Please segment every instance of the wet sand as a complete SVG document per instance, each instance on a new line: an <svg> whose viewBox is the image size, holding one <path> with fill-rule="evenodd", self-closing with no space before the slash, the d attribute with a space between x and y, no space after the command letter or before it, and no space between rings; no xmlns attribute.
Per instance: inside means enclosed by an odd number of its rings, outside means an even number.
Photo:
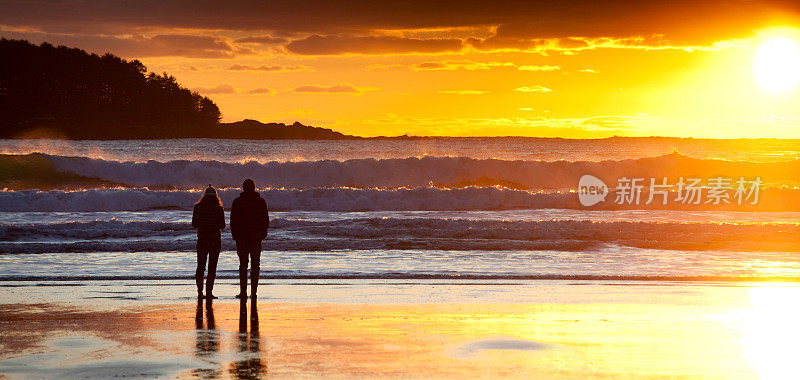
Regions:
<svg viewBox="0 0 800 380"><path fill-rule="evenodd" d="M187 281L154 281L144 285L110 281L85 283L2 283L0 310L0 373L10 378L106 378L110 377L225 378L285 377L292 378L495 378L499 376L521 378L790 378L797 374L800 284L743 283L581 282L535 281L507 283L331 281L309 282L275 281L262 285L260 299L242 304L226 296L210 305L192 300L193 286ZM234 294L234 283L219 284L217 295Z"/></svg>

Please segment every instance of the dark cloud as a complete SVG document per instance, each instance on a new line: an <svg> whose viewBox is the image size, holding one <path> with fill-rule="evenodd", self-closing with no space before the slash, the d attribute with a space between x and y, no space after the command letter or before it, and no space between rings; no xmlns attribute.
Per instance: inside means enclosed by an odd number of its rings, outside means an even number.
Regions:
<svg viewBox="0 0 800 380"><path fill-rule="evenodd" d="M576 38L554 38L550 39L536 38L531 39L515 37L501 37L497 35L485 38L470 38L465 42L470 46L479 50L487 51L496 50L527 50L534 51L557 50L578 50L591 48L593 45L587 40Z"/></svg>
<svg viewBox="0 0 800 380"><path fill-rule="evenodd" d="M299 87L294 90L296 92L319 93L360 93L359 89L349 85L335 85L330 87L314 86L311 85L307 86L303 86Z"/></svg>
<svg viewBox="0 0 800 380"><path fill-rule="evenodd" d="M183 35L158 35L151 37L134 36L126 38L109 36L77 35L51 34L31 32L24 33L18 32L0 31L0 35L9 38L26 39L34 43L48 42L57 45L61 44L84 49L88 51L101 54L108 52L125 57L147 57L180 56L194 58L230 58L240 54L248 54L253 53L247 49L236 48L219 38L207 36Z"/></svg>
<svg viewBox="0 0 800 380"><path fill-rule="evenodd" d="M309 66L299 65L265 65L255 66L247 65L235 64L231 66L230 65L229 70L238 71L254 71L275 72L298 71L308 71L313 69Z"/></svg>
<svg viewBox="0 0 800 380"><path fill-rule="evenodd" d="M203 58L228 57L233 56L233 47L226 42L218 38L205 36L183 35L157 35L150 38L137 38L133 39L135 48L140 51L129 55L134 55L143 57L152 56L179 56Z"/></svg>
<svg viewBox="0 0 800 380"><path fill-rule="evenodd" d="M16 30L25 28L42 32L92 35L167 34L170 29L196 30L198 34L223 34L227 31L251 31L255 35L237 40L239 44L282 44L281 38L292 37L288 50L300 54L379 54L399 52L415 52L426 53L458 50L464 33L439 39L432 38L424 31L439 28L497 28L494 36L472 35L468 44L480 50L553 48L551 40L556 39L567 49L580 49L569 44L591 44L592 38L622 39L648 46L707 45L721 40L750 36L754 30L773 25L796 25L800 19L800 2L793 0L616 0L462 1L449 0L443 1L415 0L384 2L369 0L308 0L284 1L234 0L223 3L210 0L181 1L145 0L132 1L120 0L93 1L77 0L50 1L0 0L0 24ZM179 55L201 56L230 54L222 45L193 49ZM151 42L160 50L179 50L187 41L156 41ZM381 30L399 31L396 37L374 37ZM133 44L129 41L108 41Z"/></svg>
<svg viewBox="0 0 800 380"><path fill-rule="evenodd" d="M264 45L281 45L287 43L289 40L286 38L281 37L261 36L249 36L251 37L241 38L234 41L237 43L250 43Z"/></svg>
<svg viewBox="0 0 800 380"><path fill-rule="evenodd" d="M449 52L461 50L463 44L460 39L452 38L433 38L429 39L407 38L388 36L346 36L334 35L328 36L312 35L306 38L292 41L285 48L294 54L313 55L360 54L384 54L407 53L430 53Z"/></svg>
<svg viewBox="0 0 800 380"><path fill-rule="evenodd" d="M294 32L315 33L338 33L379 29L412 29L442 26L484 25L498 22L515 13L518 6L511 4L492 4L488 6L478 2L410 0L399 2L383 2L371 0L342 0L334 2L326 0L267 1L261 0L233 0L222 3L212 0L195 0L190 2L170 0L112 0L96 1L74 0L50 1L4 0L0 4L0 25L31 26L50 31L119 33L120 28L128 31L132 28L182 28L216 30L261 31L273 31L269 35L286 36Z"/></svg>
<svg viewBox="0 0 800 380"><path fill-rule="evenodd" d="M480 50L510 49L531 50L579 50L597 46L632 47L704 47L723 40L751 37L755 31L767 27L784 24L796 24L800 17L800 2L778 1L718 0L694 1L679 0L675 1L646 1L632 2L622 1L570 2L573 6L543 8L534 20L516 20L498 24L495 35L484 38L469 38L466 43Z"/></svg>

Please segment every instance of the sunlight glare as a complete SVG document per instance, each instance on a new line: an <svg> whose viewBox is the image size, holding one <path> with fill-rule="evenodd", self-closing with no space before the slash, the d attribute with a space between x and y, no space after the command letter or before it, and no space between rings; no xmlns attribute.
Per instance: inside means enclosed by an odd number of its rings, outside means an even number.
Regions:
<svg viewBox="0 0 800 380"><path fill-rule="evenodd" d="M745 319L745 357L754 364L761 379L782 379L795 378L800 370L800 365L797 361L799 352L797 346L800 341L800 328L797 323L800 313L800 305L797 301L800 294L800 287L792 285L780 284L766 285L751 288L751 308Z"/></svg>
<svg viewBox="0 0 800 380"><path fill-rule="evenodd" d="M775 93L787 93L795 90L800 82L800 47L794 39L785 37L776 37L763 42L759 47L756 53L754 63L754 74L757 81L765 90Z"/></svg>

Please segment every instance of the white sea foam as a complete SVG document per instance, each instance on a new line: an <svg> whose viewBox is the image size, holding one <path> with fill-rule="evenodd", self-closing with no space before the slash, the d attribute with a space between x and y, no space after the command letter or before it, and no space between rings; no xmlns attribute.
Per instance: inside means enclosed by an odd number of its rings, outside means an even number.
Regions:
<svg viewBox="0 0 800 380"><path fill-rule="evenodd" d="M574 189L582 175L591 174L608 184L615 184L618 178L626 177L662 178L727 176L732 178L761 176L766 183L789 185L800 181L800 162L762 163L698 160L675 154L665 156L633 160L590 162L507 161L492 159L477 159L462 157L414 157L399 159L353 159L342 161L333 160L261 163L253 161L241 163L189 160L168 161L125 162L86 158L44 155L56 170L131 186L187 189L198 188L211 183L219 187L239 187L244 178L253 178L260 187L297 188L330 187L387 188L433 186L438 187L491 186L495 185L519 189Z"/></svg>
<svg viewBox="0 0 800 380"><path fill-rule="evenodd" d="M341 188L278 189L264 189L259 192L273 211L416 211L498 210L533 209L572 209L579 210L602 209L606 210L637 209L761 211L800 211L800 189L769 189L761 191L759 204L752 206L747 203L740 205L733 201L727 204L702 203L697 205L669 202L666 206L657 201L646 205L644 200L638 204L617 204L609 194L609 199L590 208L581 205L575 192L547 192L490 187L471 187L448 189L429 187L386 189ZM0 212L87 212L110 211L143 211L165 209L190 210L202 194L200 190L154 190L146 188L114 188L70 191L60 190L40 191L36 190L0 191ZM219 189L218 193L227 209L240 193L240 189Z"/></svg>

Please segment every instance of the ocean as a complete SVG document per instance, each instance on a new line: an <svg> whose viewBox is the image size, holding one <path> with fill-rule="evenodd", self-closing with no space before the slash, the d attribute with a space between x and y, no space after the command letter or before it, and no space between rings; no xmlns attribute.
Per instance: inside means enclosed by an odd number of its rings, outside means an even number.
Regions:
<svg viewBox="0 0 800 380"><path fill-rule="evenodd" d="M437 138L404 140L270 141L200 139L133 141L0 140L2 158L34 169L17 171L0 194L0 281L49 280L140 280L192 278L195 265L195 233L190 224L192 207L208 184L216 186L227 210L245 178L253 178L270 208L271 229L262 254L261 277L277 279L420 279L483 280L553 279L697 281L800 280L800 140L711 140L656 138L617 138L594 140L519 138ZM233 241L225 230L218 274L222 278L236 278L237 263ZM580 185L585 174L604 184L608 194L596 204L584 205ZM698 202L681 200L681 189L696 178ZM627 185L643 184L641 193L625 192ZM664 183L674 185L661 195L653 185Z"/></svg>

